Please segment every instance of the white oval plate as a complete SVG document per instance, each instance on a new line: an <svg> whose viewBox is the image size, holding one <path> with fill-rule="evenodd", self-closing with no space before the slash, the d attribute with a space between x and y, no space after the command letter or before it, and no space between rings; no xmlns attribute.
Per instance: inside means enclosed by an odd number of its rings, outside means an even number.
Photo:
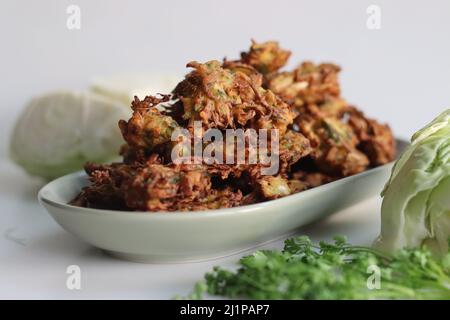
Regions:
<svg viewBox="0 0 450 320"><path fill-rule="evenodd" d="M170 212L160 213L119 211L84 208L68 205L69 201L73 199L88 182L86 174L82 172L67 175L50 182L41 189L38 196L40 202L57 222L67 231L90 244L101 249L118 258L140 262L189 262L221 257L241 251L289 233L300 227L329 215L374 195L379 194L389 177L392 163L385 165L296 194L275 200L240 207L196 212ZM397 141L399 153L407 143L403 141Z"/></svg>

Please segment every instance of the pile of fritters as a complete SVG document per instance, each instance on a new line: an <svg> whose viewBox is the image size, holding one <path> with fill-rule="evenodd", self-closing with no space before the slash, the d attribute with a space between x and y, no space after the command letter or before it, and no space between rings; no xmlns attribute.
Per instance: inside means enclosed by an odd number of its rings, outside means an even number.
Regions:
<svg viewBox="0 0 450 320"><path fill-rule="evenodd" d="M341 97L338 79L339 67L333 64L315 64L305 61L292 71L280 71L290 57L290 52L279 47L277 42L253 43L249 51L241 54L241 59L234 61L210 61L205 63L191 62L186 66L194 69L176 87L171 95L148 96L142 101L137 98L132 102L133 115L128 121L120 120L119 125L126 143L120 151L124 162L105 165L87 163L85 169L92 182L70 203L81 206L122 210L173 211L203 210L231 207L275 199L308 189L392 161L395 156L395 142L390 128L364 116L362 112L349 104ZM183 128L194 134L194 121L200 122L204 132L212 128L224 131L228 129L277 129L279 141L278 157L279 163L277 172L272 175L261 175L263 163L235 163L231 164L195 159L192 153L182 155L193 158L191 164L172 163L171 153L177 142L170 139L175 130ZM228 149L225 142L224 155Z"/></svg>

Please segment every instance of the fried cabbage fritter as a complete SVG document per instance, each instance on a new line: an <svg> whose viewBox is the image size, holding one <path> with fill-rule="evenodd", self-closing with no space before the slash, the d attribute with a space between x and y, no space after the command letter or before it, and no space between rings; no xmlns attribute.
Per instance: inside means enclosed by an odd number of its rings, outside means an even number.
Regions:
<svg viewBox="0 0 450 320"><path fill-rule="evenodd" d="M300 130L310 141L313 148L312 157L320 171L330 175L339 176L346 176L358 173L364 171L370 163L367 156L356 148L358 141L356 136L350 126L333 117L315 117L306 115L304 116L299 116L296 120Z"/></svg>
<svg viewBox="0 0 450 320"><path fill-rule="evenodd" d="M328 104L327 110L330 104L339 106L340 87L338 81L338 73L341 69L333 64L324 64L316 65L310 62L304 62L292 72L281 72L270 77L267 82L268 88L288 102L294 105L300 113L303 106L314 105L321 107ZM338 107L335 111L332 107L331 113L327 113L327 115L337 115L339 111Z"/></svg>
<svg viewBox="0 0 450 320"><path fill-rule="evenodd" d="M201 121L205 128L215 128L222 129L242 127L257 129L278 129L282 135L292 123L295 115L290 106L269 90L263 89L261 79L263 78L250 75L238 68L232 69L224 68L219 61L210 61L203 64L196 62L190 62L187 66L196 69L188 74L184 80L178 84L174 91L174 95L182 102L184 112L182 118L188 122L187 127L193 127L193 121Z"/></svg>
<svg viewBox="0 0 450 320"><path fill-rule="evenodd" d="M131 106L133 113L129 121L121 120L119 124L125 143L120 152L124 162L108 164L86 164L85 169L91 181L70 204L81 206L108 209L150 211L185 211L227 208L275 199L306 190L392 161L395 156L395 141L389 127L369 118L342 98L338 78L340 67L331 63L315 64L305 61L292 71L282 71L291 53L273 41L258 43L253 40L249 51L241 53L241 59L233 61L190 62L187 66L193 69L174 89L171 95L149 96L142 101L136 97ZM267 143L256 145L251 143L253 137L245 135L243 149L238 147L237 140L214 140L207 134L214 129L225 135L229 129L260 133L260 129L267 129ZM187 137L174 136L179 130L189 133ZM272 166L275 158L276 168L267 175L265 170ZM173 159L174 154L186 162ZM182 142L182 149L175 149ZM196 126L200 122L200 132ZM201 157L196 153L200 149Z"/></svg>
<svg viewBox="0 0 450 320"><path fill-rule="evenodd" d="M165 115L155 107L160 104L169 100L169 96L165 96L162 98L147 96L142 102L136 97L132 104L133 115L128 121L122 120L119 121L119 126L125 140L129 147L139 149L152 150L158 146L171 141L172 134L179 125L172 117Z"/></svg>
<svg viewBox="0 0 450 320"><path fill-rule="evenodd" d="M362 112L353 107L350 111L348 123L355 133L359 142L359 147L368 157L372 166L376 166L385 164L391 161L395 158L395 140L391 132L390 127L386 124L383 125L372 119L366 118Z"/></svg>
<svg viewBox="0 0 450 320"><path fill-rule="evenodd" d="M263 74L268 74L277 71L285 65L291 54L291 52L283 49L279 47L278 42L273 41L269 41L264 43L259 44L252 40L252 44L249 51L241 53L241 59L242 63L252 66L258 71Z"/></svg>

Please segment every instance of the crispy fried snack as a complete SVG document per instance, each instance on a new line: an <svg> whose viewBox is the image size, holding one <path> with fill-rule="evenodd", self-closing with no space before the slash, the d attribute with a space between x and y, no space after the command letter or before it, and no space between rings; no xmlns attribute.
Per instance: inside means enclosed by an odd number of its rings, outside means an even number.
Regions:
<svg viewBox="0 0 450 320"><path fill-rule="evenodd" d="M130 165L122 163L115 163L108 165L100 165L89 163L85 164L85 170L89 177L91 184L83 189L77 197L69 203L78 206L106 209L133 210L127 207L125 199L125 191L123 187L124 182L132 178L136 173L139 167L135 165Z"/></svg>
<svg viewBox="0 0 450 320"><path fill-rule="evenodd" d="M287 174L290 170L291 166L298 162L299 160L312 153L313 151L310 141L306 136L300 133L293 130L289 130L281 137L280 142L279 154L280 164L280 173Z"/></svg>
<svg viewBox="0 0 450 320"><path fill-rule="evenodd" d="M350 126L333 117L317 117L306 115L301 116L296 119L300 131L309 139L314 150L311 155L320 171L329 175L338 176L346 176L358 173L364 171L370 163L365 154L364 154L356 148L358 141Z"/></svg>
<svg viewBox="0 0 450 320"><path fill-rule="evenodd" d="M135 166L123 164L101 165L86 164L86 172L90 175L91 185L83 189L82 193L72 202L73 204L101 208L119 208L131 210L152 211L164 211L187 210L191 208L214 208L238 205L243 195L238 191L234 192L228 188L221 190L211 190L211 181L205 167L200 165L165 165L148 163L144 166Z"/></svg>
<svg viewBox="0 0 450 320"><path fill-rule="evenodd" d="M188 127L192 129L194 121L201 121L205 129L212 128L223 129L241 127L258 129L263 128L268 129L275 128L280 130L282 135L293 121L295 114L288 105L272 92L263 88L261 80L263 76L255 77L239 68L229 69L223 67L219 61L211 61L204 64L196 62L190 62L187 66L196 69L188 74L184 80L178 84L174 91L174 96L181 101L184 110L183 119L188 121Z"/></svg>
<svg viewBox="0 0 450 320"><path fill-rule="evenodd" d="M216 209L250 204L279 198L303 191L393 160L395 153L395 143L389 127L367 118L356 108L348 105L341 95L338 79L339 67L333 64L314 64L306 61L292 71L280 71L290 57L290 51L280 48L277 42L257 43L253 40L249 51L241 53L241 60L231 61L190 62L187 66L194 69L176 86L171 95L149 96L142 100L135 98L131 106L134 115L127 121L121 120L119 124L125 143L120 153L124 162L106 165L86 164L85 169L91 181L71 203L80 206L124 210L157 211L182 211ZM267 144L255 146L251 141L253 136L245 136L242 159L236 140L216 141L212 144L195 142L197 138L205 138L212 129L224 134L228 128L252 133L268 128ZM177 162L173 158L173 150L181 141L186 142L181 149L174 152L190 163ZM274 164L262 160L277 159L275 169L269 174L262 174ZM188 138L173 137L180 130L190 133ZM203 154L200 158L194 151L198 147ZM196 132L196 121L200 122L200 133Z"/></svg>
<svg viewBox="0 0 450 320"><path fill-rule="evenodd" d="M136 96L132 104L133 114L131 118L128 122L124 120L119 120L119 126L122 132L123 137L129 146L139 149L147 149L151 150L158 146L171 140L171 136L173 132L179 125L172 117L164 115L161 111L154 107L169 100L169 96L164 96L162 99L154 97L148 96L141 102Z"/></svg>
<svg viewBox="0 0 450 320"><path fill-rule="evenodd" d="M337 180L335 178L320 172L295 171L292 175L292 179L289 181L298 181L300 184L304 189L299 191L301 191L312 188Z"/></svg>
<svg viewBox="0 0 450 320"><path fill-rule="evenodd" d="M323 111L325 116L341 116L346 110L346 101L340 98L340 88L338 80L338 74L341 68L335 64L325 63L316 65L311 62L304 62L292 71L276 72L285 65L290 55L290 51L285 50L279 47L278 43L271 41L263 43L257 43L252 40L252 44L248 52L241 53L241 60L233 63L240 65L250 65L264 76L263 82L265 87L269 89L291 105L295 106L297 111L301 112L303 107L314 105ZM248 68L246 72L252 72ZM226 61L223 65L227 65Z"/></svg>
<svg viewBox="0 0 450 320"><path fill-rule="evenodd" d="M394 139L390 128L387 124L383 125L372 119L366 118L362 112L353 107L352 107L349 113L349 118L348 122L357 136L359 141L359 145L358 148L364 152L368 157L372 166L377 166L382 165L394 160L396 147Z"/></svg>
<svg viewBox="0 0 450 320"><path fill-rule="evenodd" d="M286 101L295 106L300 113L303 106L314 105L320 108L324 107L327 116L335 116L340 114L340 109L344 103L339 99L340 91L340 87L338 81L338 73L341 68L333 64L324 64L316 65L310 62L304 62L292 72L283 72L270 76L267 81L267 87L275 93L279 95Z"/></svg>
<svg viewBox="0 0 450 320"><path fill-rule="evenodd" d="M259 44L252 40L252 44L249 51L241 53L241 59L242 63L252 66L262 74L269 74L273 72L277 71L285 65L291 54L291 52L283 49L279 47L278 42L273 41L269 41L264 43Z"/></svg>

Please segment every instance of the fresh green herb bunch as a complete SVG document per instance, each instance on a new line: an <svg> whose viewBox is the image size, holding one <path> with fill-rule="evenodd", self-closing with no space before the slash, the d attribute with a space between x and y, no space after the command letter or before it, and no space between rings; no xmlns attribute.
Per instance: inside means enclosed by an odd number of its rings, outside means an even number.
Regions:
<svg viewBox="0 0 450 320"><path fill-rule="evenodd" d="M350 245L343 236L334 236L334 243L320 242L318 246L314 245L306 235L294 238L287 239L283 250L262 250L241 259L237 270L233 272L217 267L205 275L205 280L198 283L189 298L202 298L205 293L233 298L266 299L450 299L450 253L439 259L433 257L427 249L414 249L402 250L391 256L386 255L371 248Z"/></svg>

